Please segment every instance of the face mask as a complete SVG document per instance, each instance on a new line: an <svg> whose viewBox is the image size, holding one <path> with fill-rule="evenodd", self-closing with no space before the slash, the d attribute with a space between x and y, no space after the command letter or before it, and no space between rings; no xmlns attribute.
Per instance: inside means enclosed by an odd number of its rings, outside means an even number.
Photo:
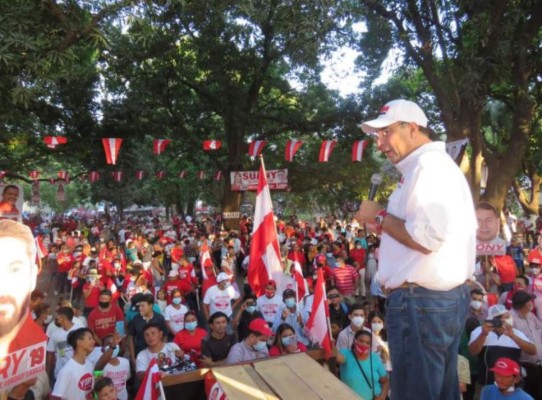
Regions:
<svg viewBox="0 0 542 400"><path fill-rule="evenodd" d="M232 284L228 281L227 281L222 285L224 285L224 289L226 289Z"/></svg>
<svg viewBox="0 0 542 400"><path fill-rule="evenodd" d="M254 345L254 349L259 352L266 352L267 348L267 343L264 341L259 341Z"/></svg>
<svg viewBox="0 0 542 400"><path fill-rule="evenodd" d="M497 383L498 382L494 382L494 384L498 389L499 391L507 393L512 392L515 390L514 385L512 385L504 390L499 387Z"/></svg>
<svg viewBox="0 0 542 400"><path fill-rule="evenodd" d="M116 269L120 269L121 268L121 264L119 263L115 263L114 266Z"/></svg>
<svg viewBox="0 0 542 400"><path fill-rule="evenodd" d="M285 305L289 308L291 308L295 307L296 303L294 298L289 298L284 301Z"/></svg>
<svg viewBox="0 0 542 400"><path fill-rule="evenodd" d="M471 299L470 305L473 309L478 310L482 307L482 301L472 300Z"/></svg>
<svg viewBox="0 0 542 400"><path fill-rule="evenodd" d="M172 303L176 305L180 305L182 300L182 298L173 298L172 301Z"/></svg>
<svg viewBox="0 0 542 400"><path fill-rule="evenodd" d="M532 274L536 276L539 274L540 274L541 269L539 268L535 268L531 269Z"/></svg>
<svg viewBox="0 0 542 400"><path fill-rule="evenodd" d="M248 306L246 309L247 312L251 314L253 314L256 310L256 306Z"/></svg>
<svg viewBox="0 0 542 400"><path fill-rule="evenodd" d="M502 320L503 322L509 324L507 325L513 326L513 321L514 323L513 317L509 317L507 318Z"/></svg>
<svg viewBox="0 0 542 400"><path fill-rule="evenodd" d="M265 294L268 297L266 298L270 298L274 297L275 293L274 291L266 291Z"/></svg>
<svg viewBox="0 0 542 400"><path fill-rule="evenodd" d="M384 324L382 323L372 323L371 326L372 331L375 332L380 332L383 328Z"/></svg>
<svg viewBox="0 0 542 400"><path fill-rule="evenodd" d="M186 322L184 326L185 326L185 330L186 329L189 331L194 331L196 329L197 325L197 321L192 321L194 322Z"/></svg>
<svg viewBox="0 0 542 400"><path fill-rule="evenodd" d="M109 307L110 303L111 302L99 302L99 306L102 308L104 308L104 309Z"/></svg>
<svg viewBox="0 0 542 400"><path fill-rule="evenodd" d="M45 319L44 323L46 324L50 324L52 321L53 317L54 316L50 315Z"/></svg>
<svg viewBox="0 0 542 400"><path fill-rule="evenodd" d="M365 318L361 316L356 316L352 318L351 321L354 325L354 326L358 327L358 328L362 326L365 320Z"/></svg>
<svg viewBox="0 0 542 400"><path fill-rule="evenodd" d="M356 342L355 346L356 352L361 355L366 355L369 351L369 347L368 345L364 345L358 344Z"/></svg>
<svg viewBox="0 0 542 400"><path fill-rule="evenodd" d="M120 350L119 346L116 346L115 350L114 348L111 356L111 358L116 358L119 354ZM105 350L106 351L110 349L110 346L107 346Z"/></svg>
<svg viewBox="0 0 542 400"><path fill-rule="evenodd" d="M281 338L281 341L284 346L288 346L294 343L296 343L296 339L295 335L291 335L293 336L288 336Z"/></svg>

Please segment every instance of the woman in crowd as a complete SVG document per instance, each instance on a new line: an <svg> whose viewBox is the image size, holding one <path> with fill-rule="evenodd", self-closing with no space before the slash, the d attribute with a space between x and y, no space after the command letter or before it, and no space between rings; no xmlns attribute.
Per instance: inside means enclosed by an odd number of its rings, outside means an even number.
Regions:
<svg viewBox="0 0 542 400"><path fill-rule="evenodd" d="M378 354L371 352L371 333L364 330L361 330L355 333L354 341L350 349L342 349L337 351L336 356L337 363L340 365L340 372L341 380L347 385L363 399L385 400L387 396L389 388L389 382L387 373Z"/></svg>
<svg viewBox="0 0 542 400"><path fill-rule="evenodd" d="M179 346L185 355L190 355L191 361L195 361L199 368L199 360L201 353L201 341L207 334L206 330L198 326L196 313L193 311L188 311L184 316L184 329L180 330L174 337L173 342Z"/></svg>
<svg viewBox="0 0 542 400"><path fill-rule="evenodd" d="M382 313L378 311L372 311L369 315L370 327L373 334L372 343L372 351L377 353L380 357L383 364L388 372L391 371L391 365L389 353L389 348L387 340L387 335L385 326L384 317Z"/></svg>
<svg viewBox="0 0 542 400"><path fill-rule="evenodd" d="M282 323L278 328L275 337L273 345L269 351L269 356L277 356L281 355L297 353L302 352L306 352L307 350L306 346L302 343L297 342L296 334L293 327L286 323Z"/></svg>

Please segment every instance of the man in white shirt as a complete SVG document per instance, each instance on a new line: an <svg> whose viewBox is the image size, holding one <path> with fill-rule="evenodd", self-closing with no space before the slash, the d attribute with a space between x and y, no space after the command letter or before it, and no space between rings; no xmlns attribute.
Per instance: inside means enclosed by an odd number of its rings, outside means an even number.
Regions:
<svg viewBox="0 0 542 400"><path fill-rule="evenodd" d="M103 338L101 350L102 354L101 357L95 366L95 370L103 370L103 376L111 379L116 389L117 395L116 399L121 400L128 400L128 394L126 384L131 375L130 370L130 364L129 360L123 357L119 357L121 336L117 334L113 335L109 335Z"/></svg>
<svg viewBox="0 0 542 400"><path fill-rule="evenodd" d="M444 143L432 141L427 117L417 104L407 100L394 100L385 105L376 119L362 124L362 131L375 137L378 148L402 174L399 184L389 199L387 209L383 210L377 202L364 200L355 218L361 222L375 225L382 233L377 279L385 288L388 294L386 312L393 376L390 390L405 400L417 399L454 400L460 397L457 373L457 351L468 308L469 291L465 281L474 273L476 221L471 193L463 173L446 152Z"/></svg>
<svg viewBox="0 0 542 400"><path fill-rule="evenodd" d="M269 280L265 288L265 294L261 296L257 299L257 309L263 316L265 320L266 320L270 327L272 327L274 322L277 311L283 304L282 297L276 293L276 282L272 280Z"/></svg>
<svg viewBox="0 0 542 400"><path fill-rule="evenodd" d="M67 340L69 333L82 327L73 323L74 311L69 307L59 307L54 323L58 329L54 329L52 330L48 339L46 350L47 350L47 371L50 377L51 376L51 372L54 368L54 377L56 378L62 368L72 357L74 353L74 350Z"/></svg>
<svg viewBox="0 0 542 400"><path fill-rule="evenodd" d="M205 318L208 320L211 315L219 311L224 313L231 319L233 312L233 308L236 308L242 300L238 292L230 285L230 278L226 273L222 272L217 275L217 284L208 289L203 300L203 310ZM232 305L231 301L234 301L233 306Z"/></svg>
<svg viewBox="0 0 542 400"><path fill-rule="evenodd" d="M174 343L164 343L163 338L163 332L158 324L150 323L144 328L144 339L148 347L138 353L136 361L136 374L138 379L142 379L152 359L157 359L158 366L161 368L166 368L172 365L176 364L177 359L182 359L184 354L180 348Z"/></svg>

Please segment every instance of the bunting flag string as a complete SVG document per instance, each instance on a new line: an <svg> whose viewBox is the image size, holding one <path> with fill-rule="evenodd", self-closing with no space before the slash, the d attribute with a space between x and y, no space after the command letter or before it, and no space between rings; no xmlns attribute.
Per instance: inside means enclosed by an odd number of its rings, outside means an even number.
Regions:
<svg viewBox="0 0 542 400"><path fill-rule="evenodd" d="M222 171L218 170L220 171L216 171L213 177L214 179L214 180L218 181L222 179L223 178L223 174Z"/></svg>
<svg viewBox="0 0 542 400"><path fill-rule="evenodd" d="M67 142L67 138L66 137L58 136L45 136L44 138L44 142L47 146L48 147L52 149L55 149L57 145L64 144L68 143Z"/></svg>
<svg viewBox="0 0 542 400"><path fill-rule="evenodd" d="M114 181L119 182L122 180L123 172L121 171L113 171L112 174Z"/></svg>
<svg viewBox="0 0 542 400"><path fill-rule="evenodd" d="M295 139L294 139L287 142L285 150L285 159L290 162L293 161L294 156L302 145L303 143L302 141Z"/></svg>
<svg viewBox="0 0 542 400"><path fill-rule="evenodd" d="M163 153L165 150L167 146L171 141L172 140L166 139L155 139L153 145L153 152L155 155L159 155Z"/></svg>
<svg viewBox="0 0 542 400"><path fill-rule="evenodd" d="M187 171L185 170L183 170L179 172L178 177L182 179L185 178L186 178L187 174Z"/></svg>
<svg viewBox="0 0 542 400"><path fill-rule="evenodd" d="M213 140L206 140L204 141L203 142L203 150L208 151L217 150L221 148L222 142L223 141Z"/></svg>
<svg viewBox="0 0 542 400"><path fill-rule="evenodd" d="M140 181L143 179L144 172L143 170L139 170L135 172L136 179Z"/></svg>
<svg viewBox="0 0 542 400"><path fill-rule="evenodd" d="M328 162L331 154L336 144L336 140L326 140L322 143L319 155L319 162Z"/></svg>
<svg viewBox="0 0 542 400"><path fill-rule="evenodd" d="M267 143L267 141L261 140L254 140L256 141L252 141L249 145L248 155L251 157L257 157L260 155Z"/></svg>
<svg viewBox="0 0 542 400"><path fill-rule="evenodd" d="M354 142L352 150L352 161L355 162L361 162L363 158L363 154L368 144L368 140L359 140Z"/></svg>
<svg viewBox="0 0 542 400"><path fill-rule="evenodd" d="M116 165L117 158L123 139L117 138L103 138L102 141L104 149L106 156L107 164Z"/></svg>
<svg viewBox="0 0 542 400"><path fill-rule="evenodd" d="M100 180L100 173L96 171L90 171L89 174L89 181L92 183L94 183Z"/></svg>
<svg viewBox="0 0 542 400"><path fill-rule="evenodd" d="M158 171L156 174L157 181L158 180L160 180L164 178L166 173L165 171Z"/></svg>

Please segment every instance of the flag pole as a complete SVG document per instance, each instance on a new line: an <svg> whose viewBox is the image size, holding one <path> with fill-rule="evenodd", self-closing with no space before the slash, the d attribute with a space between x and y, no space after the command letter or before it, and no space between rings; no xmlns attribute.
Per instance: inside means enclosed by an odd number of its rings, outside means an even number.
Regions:
<svg viewBox="0 0 542 400"><path fill-rule="evenodd" d="M323 277L323 273L322 269L320 267L319 272L322 276L322 284L323 288L324 302L326 309L325 308L326 314L326 320L328 331L330 342L332 342L333 338L332 334L331 327L329 312L329 307L326 290L325 283L325 281Z"/></svg>
<svg viewBox="0 0 542 400"><path fill-rule="evenodd" d="M166 400L166 399L163 383L162 384L162 379L159 380L159 385L160 395L162 400Z"/></svg>

